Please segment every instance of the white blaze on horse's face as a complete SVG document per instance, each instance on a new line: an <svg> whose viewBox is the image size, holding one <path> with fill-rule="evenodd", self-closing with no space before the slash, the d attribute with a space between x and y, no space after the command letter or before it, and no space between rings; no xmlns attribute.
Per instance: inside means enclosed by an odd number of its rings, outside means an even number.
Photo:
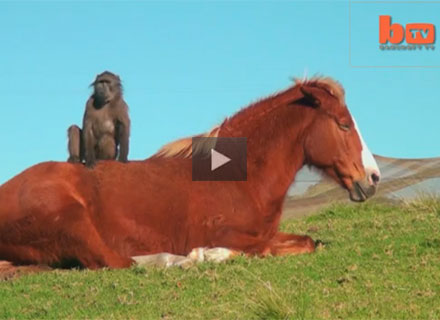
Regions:
<svg viewBox="0 0 440 320"><path fill-rule="evenodd" d="M359 136L362 147L362 151L361 155L362 161L368 180L371 185L375 185L379 182L380 178L380 171L378 166L372 154L366 144L357 125L356 121L352 115L352 119L354 123L355 128Z"/></svg>

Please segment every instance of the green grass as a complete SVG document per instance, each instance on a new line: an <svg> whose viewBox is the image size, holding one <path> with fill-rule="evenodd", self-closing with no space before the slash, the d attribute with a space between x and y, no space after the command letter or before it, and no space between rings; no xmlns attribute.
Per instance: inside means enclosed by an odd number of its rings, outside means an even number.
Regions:
<svg viewBox="0 0 440 320"><path fill-rule="evenodd" d="M26 318L75 319L79 318L160 319L399 319L440 319L440 202L438 198L431 197L398 206L381 205L372 203L360 205L335 205L312 217L284 222L282 229L289 232L306 233L323 242L315 254L285 257L251 258L240 257L222 264L203 263L186 270L177 268L163 269L134 267L126 270L76 271L57 271L26 276L13 280L0 282L0 318L22 319Z"/></svg>

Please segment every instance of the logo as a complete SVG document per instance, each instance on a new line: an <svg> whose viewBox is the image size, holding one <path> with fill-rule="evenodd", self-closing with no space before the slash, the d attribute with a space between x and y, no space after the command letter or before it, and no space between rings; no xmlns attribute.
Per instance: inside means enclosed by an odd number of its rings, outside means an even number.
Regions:
<svg viewBox="0 0 440 320"><path fill-rule="evenodd" d="M382 50L420 50L424 48L428 50L434 50L435 36L435 28L434 24L428 23L410 23L404 26L398 23L392 23L390 15L381 15L379 18L379 40L380 44L379 48ZM404 40L407 44L402 44ZM391 42L391 45L387 44Z"/></svg>
<svg viewBox="0 0 440 320"><path fill-rule="evenodd" d="M217 138L211 137L194 137L192 140L192 181L246 181L247 177L247 158L246 151L247 149L246 138L229 138L221 137Z"/></svg>

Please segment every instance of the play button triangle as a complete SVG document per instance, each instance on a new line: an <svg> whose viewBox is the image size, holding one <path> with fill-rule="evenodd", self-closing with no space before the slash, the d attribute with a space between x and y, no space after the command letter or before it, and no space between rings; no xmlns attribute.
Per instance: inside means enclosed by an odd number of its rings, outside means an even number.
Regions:
<svg viewBox="0 0 440 320"><path fill-rule="evenodd" d="M211 149L211 171L213 171L227 163L231 161L232 160L228 157L224 155L213 149Z"/></svg>

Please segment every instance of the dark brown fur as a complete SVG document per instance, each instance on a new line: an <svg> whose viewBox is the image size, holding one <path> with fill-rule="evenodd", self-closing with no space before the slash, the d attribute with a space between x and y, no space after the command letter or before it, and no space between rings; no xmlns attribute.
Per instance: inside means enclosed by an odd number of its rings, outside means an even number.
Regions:
<svg viewBox="0 0 440 320"><path fill-rule="evenodd" d="M83 120L83 127L82 131L77 125L72 125L68 130L68 146L69 156L68 161L73 163L85 161L87 167L94 167L97 160L112 160L117 158L122 162L127 162L129 147L130 121L128 113L128 107L123 99L121 82L119 76L107 71L98 75L93 83L94 91L86 103L86 108Z"/></svg>

